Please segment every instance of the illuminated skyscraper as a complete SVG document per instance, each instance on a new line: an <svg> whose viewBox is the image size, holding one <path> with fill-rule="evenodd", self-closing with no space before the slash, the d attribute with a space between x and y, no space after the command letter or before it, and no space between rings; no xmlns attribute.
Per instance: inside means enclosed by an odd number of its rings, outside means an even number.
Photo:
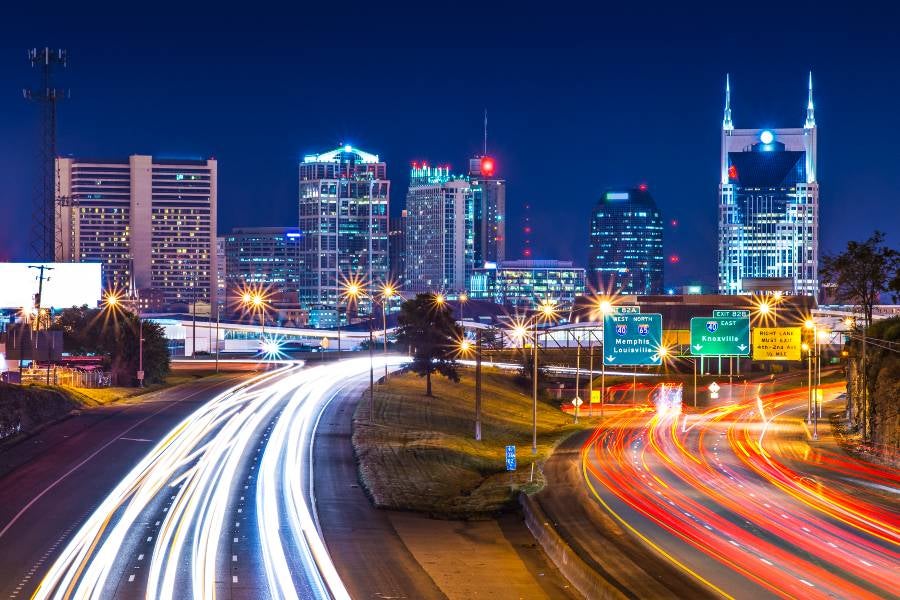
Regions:
<svg viewBox="0 0 900 600"><path fill-rule="evenodd" d="M229 304L232 309L237 302L242 291L248 287L265 289L275 304L297 304L298 282L301 270L300 253L301 235L296 228L268 227L258 228L234 228L230 234L224 236L225 269Z"/></svg>
<svg viewBox="0 0 900 600"><path fill-rule="evenodd" d="M635 189L609 191L604 194L594 208L591 222L589 267L588 274L590 284L598 290L610 293L619 292L625 294L648 295L663 293L663 230L662 215L644 184Z"/></svg>
<svg viewBox="0 0 900 600"><path fill-rule="evenodd" d="M122 160L101 160L66 158L57 158L57 190L65 201L57 212L61 237L57 260L67 262L101 262L105 287L144 297L154 297L161 306L182 305L197 302L216 302L216 240L217 160L156 159L150 156L134 155Z"/></svg>
<svg viewBox="0 0 900 600"><path fill-rule="evenodd" d="M500 262L505 259L506 189L506 181L496 176L496 160L486 155L469 159L469 175L473 198L474 220L474 263L477 269L483 267L486 262Z"/></svg>
<svg viewBox="0 0 900 600"><path fill-rule="evenodd" d="M806 119L803 128L775 129L733 129L730 98L730 80L726 78L726 96L721 149L721 176L719 188L719 292L725 294L743 294L755 292L780 292L818 296L818 189L816 165L816 130L810 73Z"/></svg>
<svg viewBox="0 0 900 600"><path fill-rule="evenodd" d="M448 167L432 167L414 164L411 173L411 179L406 201L407 212L406 227L406 273L403 290L414 292L459 292L467 289L468 281L473 269L474 247L474 215L472 187L466 177L451 175Z"/></svg>
<svg viewBox="0 0 900 600"><path fill-rule="evenodd" d="M299 226L302 233L300 259L305 268L300 273L299 291L300 303L305 307L317 306L336 307L345 281L354 277L376 285L389 279L388 218L390 183L386 175L386 164L377 156L347 145L323 154L307 155L299 167ZM370 304L364 300L358 303L359 312L368 313Z"/></svg>

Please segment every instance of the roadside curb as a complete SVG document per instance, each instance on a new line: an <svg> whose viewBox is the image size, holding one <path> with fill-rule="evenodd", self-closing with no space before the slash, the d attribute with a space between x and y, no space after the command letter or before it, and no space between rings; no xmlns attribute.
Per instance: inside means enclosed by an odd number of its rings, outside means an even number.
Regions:
<svg viewBox="0 0 900 600"><path fill-rule="evenodd" d="M519 497L519 501L527 528L559 571L584 598L617 599L625 598L621 591L608 582L577 555L551 524L549 519L537 502L529 495L522 493Z"/></svg>

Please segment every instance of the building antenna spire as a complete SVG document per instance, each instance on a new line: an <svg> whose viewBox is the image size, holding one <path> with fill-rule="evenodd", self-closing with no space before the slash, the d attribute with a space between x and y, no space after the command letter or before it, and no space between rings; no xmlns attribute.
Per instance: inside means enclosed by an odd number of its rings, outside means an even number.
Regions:
<svg viewBox="0 0 900 600"><path fill-rule="evenodd" d="M725 105L723 123L723 130L733 130L731 105L730 104L730 74L726 73L726 86Z"/></svg>
<svg viewBox="0 0 900 600"><path fill-rule="evenodd" d="M483 141L483 155L486 156L487 154L487 136L488 114L486 107L484 110Z"/></svg>
<svg viewBox="0 0 900 600"><path fill-rule="evenodd" d="M807 129L816 127L815 126L813 94L812 71L809 72L808 89L808 98L807 113L805 127Z"/></svg>

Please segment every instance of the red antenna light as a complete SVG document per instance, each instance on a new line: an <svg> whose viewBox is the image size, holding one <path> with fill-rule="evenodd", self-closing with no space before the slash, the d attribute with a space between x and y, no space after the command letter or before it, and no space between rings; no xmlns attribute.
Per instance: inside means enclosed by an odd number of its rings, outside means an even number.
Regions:
<svg viewBox="0 0 900 600"><path fill-rule="evenodd" d="M670 260L671 263L677 263L681 260L680 259L678 255L671 255L669 260Z"/></svg>
<svg viewBox="0 0 900 600"><path fill-rule="evenodd" d="M480 165L481 174L485 176L493 176L495 169L495 162L493 158L489 157L482 157Z"/></svg>
<svg viewBox="0 0 900 600"><path fill-rule="evenodd" d="M645 183L643 183L639 185L639 190L642 191L647 191L648 187L649 186Z"/></svg>

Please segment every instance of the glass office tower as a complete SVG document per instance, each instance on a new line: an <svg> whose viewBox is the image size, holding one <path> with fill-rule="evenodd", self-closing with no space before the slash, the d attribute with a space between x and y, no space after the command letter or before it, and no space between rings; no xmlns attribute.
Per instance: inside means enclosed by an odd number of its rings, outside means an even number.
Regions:
<svg viewBox="0 0 900 600"><path fill-rule="evenodd" d="M818 188L816 168L816 133L810 76L806 120L803 128L777 129L733 129L730 101L730 81L726 80L726 104L722 132L721 159L721 179L719 189L719 260L718 287L721 294L780 293L818 296Z"/></svg>
<svg viewBox="0 0 900 600"><path fill-rule="evenodd" d="M591 223L589 267L589 280L596 290L612 293L650 295L663 293L663 228L662 215L644 184L630 190L615 190L606 192L594 208Z"/></svg>

